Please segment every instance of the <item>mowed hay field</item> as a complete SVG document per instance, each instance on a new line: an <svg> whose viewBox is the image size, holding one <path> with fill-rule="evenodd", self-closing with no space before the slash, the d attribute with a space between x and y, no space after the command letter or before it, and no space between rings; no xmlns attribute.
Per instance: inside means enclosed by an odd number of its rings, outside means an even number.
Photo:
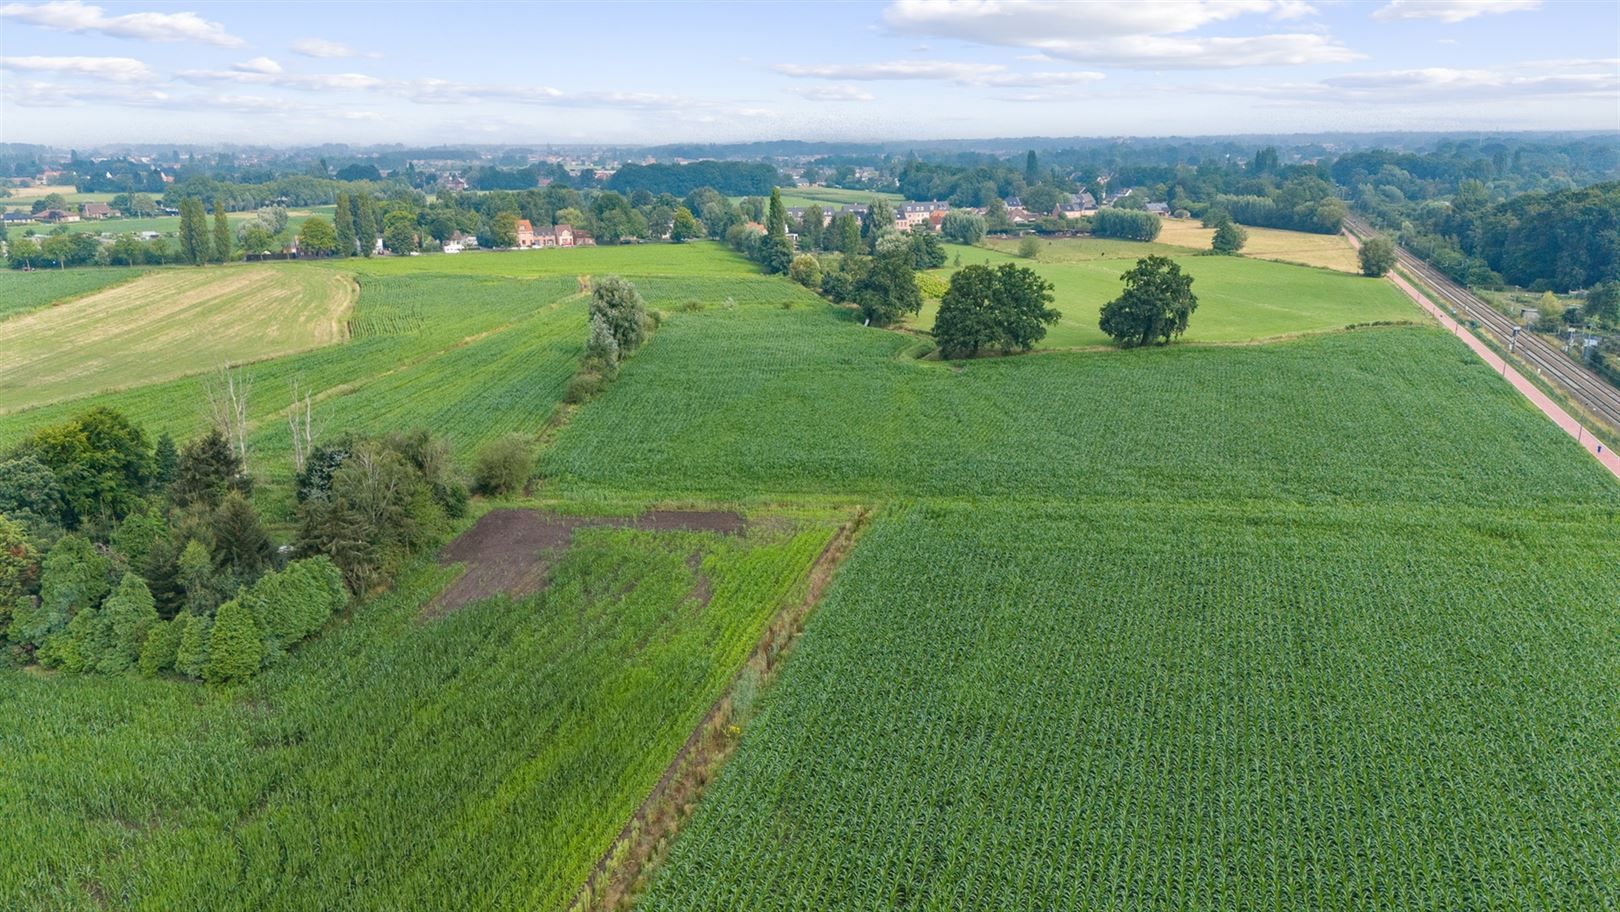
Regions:
<svg viewBox="0 0 1620 912"><path fill-rule="evenodd" d="M1355 250L1342 234L1328 235L1249 226L1242 226L1248 237L1241 251L1242 256L1325 268L1359 275L1359 264ZM1209 251L1214 230L1202 227L1197 219L1161 218L1162 227L1157 243Z"/></svg>
<svg viewBox="0 0 1620 912"><path fill-rule="evenodd" d="M163 270L60 306L0 321L0 413L107 390L148 384L218 367L224 361L250 361L341 342L356 294L352 280L330 271L279 266L244 266L225 269Z"/></svg>
<svg viewBox="0 0 1620 912"><path fill-rule="evenodd" d="M1073 348L1113 344L1098 326L1100 308L1123 291L1122 275L1143 255L1171 255L1194 280L1192 288L1200 303L1183 338L1187 342L1222 343L1245 342L1341 329L1354 324L1425 321L1423 313L1389 283L1375 279L1240 257L1187 256L1179 248L1125 241L1065 238L1043 242L1034 262L1005 255L999 243L994 251L948 245L950 256L960 255L962 264L1016 262L1034 269L1054 285L1054 307L1063 314L1038 346L1042 348ZM912 323L919 329L931 329L939 301L928 301ZM951 268L935 271L941 281L948 281Z"/></svg>

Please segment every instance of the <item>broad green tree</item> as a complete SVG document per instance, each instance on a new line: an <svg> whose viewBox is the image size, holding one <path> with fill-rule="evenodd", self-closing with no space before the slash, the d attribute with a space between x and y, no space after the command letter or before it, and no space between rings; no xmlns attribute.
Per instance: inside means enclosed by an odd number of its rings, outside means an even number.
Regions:
<svg viewBox="0 0 1620 912"><path fill-rule="evenodd" d="M871 264L855 285L853 296L865 320L879 326L892 325L906 315L919 313L922 303L921 294L916 284L912 252L908 244L872 258Z"/></svg>
<svg viewBox="0 0 1620 912"><path fill-rule="evenodd" d="M214 620L209 643L209 655L203 676L210 683L224 683L246 680L256 674L262 664L264 655L264 642L263 635L248 608L239 599L233 599L220 606Z"/></svg>
<svg viewBox="0 0 1620 912"><path fill-rule="evenodd" d="M703 237L703 228L691 211L685 206L680 206L674 211L670 232L670 240L676 243L682 243L689 240Z"/></svg>
<svg viewBox="0 0 1620 912"><path fill-rule="evenodd" d="M1191 289L1192 277L1185 274L1172 259L1156 255L1140 259L1134 267L1122 275L1125 286L1122 295L1102 307L1099 328L1126 348L1153 344L1166 344L1185 331L1192 313L1197 308L1197 300Z"/></svg>
<svg viewBox="0 0 1620 912"><path fill-rule="evenodd" d="M517 246L517 225L518 217L516 212L510 210L497 213L492 219L490 227L488 245L494 248L509 248Z"/></svg>
<svg viewBox="0 0 1620 912"><path fill-rule="evenodd" d="M330 256L337 252L338 248L336 234L331 222L319 216L312 216L303 223L298 234L299 252L301 256Z"/></svg>
<svg viewBox="0 0 1620 912"><path fill-rule="evenodd" d="M607 276L594 282L589 310L591 319L601 318L612 332L621 356L626 355L638 348L645 338L647 317L644 302L634 284L617 276Z"/></svg>
<svg viewBox="0 0 1620 912"><path fill-rule="evenodd" d="M941 233L946 239L960 244L971 245L979 243L986 234L986 223L984 218L975 213L963 210L951 210L945 214L941 224Z"/></svg>
<svg viewBox="0 0 1620 912"><path fill-rule="evenodd" d="M946 358L971 357L987 346L997 345L1003 352L1027 351L1043 338L1048 326L1060 319L1060 312L1049 306L1053 298L1053 286L1029 268L1007 263L995 268L984 265L970 265L954 273L936 316L933 335Z"/></svg>
<svg viewBox="0 0 1620 912"><path fill-rule="evenodd" d="M1388 273L1396 264L1396 251L1393 243L1386 238L1378 237L1365 240L1357 254L1362 275L1372 277L1380 277Z"/></svg>

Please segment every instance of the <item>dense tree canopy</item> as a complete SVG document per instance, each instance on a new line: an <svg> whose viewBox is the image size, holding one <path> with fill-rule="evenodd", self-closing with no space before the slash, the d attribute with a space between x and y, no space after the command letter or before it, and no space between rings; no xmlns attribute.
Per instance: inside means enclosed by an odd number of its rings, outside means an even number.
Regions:
<svg viewBox="0 0 1620 912"><path fill-rule="evenodd" d="M933 334L942 354L948 358L971 357L987 346L998 346L1003 352L1027 351L1045 335L1047 326L1059 320L1060 312L1048 306L1053 298L1053 286L1030 269L1009 263L994 268L984 265L971 265L954 272L935 319Z"/></svg>
<svg viewBox="0 0 1620 912"><path fill-rule="evenodd" d="M1154 255L1140 259L1134 267L1121 276L1126 286L1121 296L1103 306L1099 323L1100 328L1124 348L1167 343L1185 331L1191 314L1197 307L1197 300L1191 289L1192 277L1183 273L1178 264L1166 257Z"/></svg>

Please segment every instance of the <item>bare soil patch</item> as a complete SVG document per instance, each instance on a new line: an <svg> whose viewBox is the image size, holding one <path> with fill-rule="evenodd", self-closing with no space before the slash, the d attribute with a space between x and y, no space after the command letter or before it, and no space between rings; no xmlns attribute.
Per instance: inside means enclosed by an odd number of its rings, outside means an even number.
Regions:
<svg viewBox="0 0 1620 912"><path fill-rule="evenodd" d="M525 509L495 509L484 515L472 527L442 548L439 558L441 565L464 563L467 570L424 609L424 617L438 617L475 602L501 593L517 599L542 591L554 560L571 543L574 531L582 527L610 526L653 532L696 531L738 536L746 530L746 520L737 513L726 511L651 510L636 517L592 517L570 516ZM694 595L707 605L710 584L700 573Z"/></svg>

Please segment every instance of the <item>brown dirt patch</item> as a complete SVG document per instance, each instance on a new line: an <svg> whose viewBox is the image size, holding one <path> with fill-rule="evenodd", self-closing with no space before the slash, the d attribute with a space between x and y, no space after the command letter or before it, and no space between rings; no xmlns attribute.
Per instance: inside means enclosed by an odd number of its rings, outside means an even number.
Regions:
<svg viewBox="0 0 1620 912"><path fill-rule="evenodd" d="M466 571L439 594L423 611L424 618L438 617L499 593L518 599L543 590L553 561L571 542L576 528L602 526L633 528L649 532L692 531L739 535L746 530L746 520L737 513L726 511L651 510L636 517L591 517L569 516L524 509L495 509L484 515L471 528L443 547L438 558L441 565L464 563ZM706 606L710 596L707 580L700 574L694 595Z"/></svg>

